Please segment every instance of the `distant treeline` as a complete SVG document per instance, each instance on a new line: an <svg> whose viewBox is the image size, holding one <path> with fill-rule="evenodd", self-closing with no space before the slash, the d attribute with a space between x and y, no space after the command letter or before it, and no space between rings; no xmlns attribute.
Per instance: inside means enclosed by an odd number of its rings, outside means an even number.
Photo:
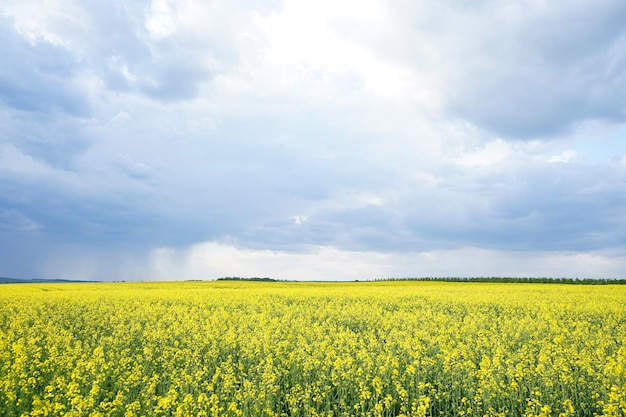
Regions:
<svg viewBox="0 0 626 417"><path fill-rule="evenodd" d="M277 282L278 280L267 277L220 277L222 278L217 278L218 281L254 281L273 282Z"/></svg>
<svg viewBox="0 0 626 417"><path fill-rule="evenodd" d="M57 279L41 279L37 278L29 279L20 279L16 278L0 277L0 284L19 283L66 283L90 282L96 282L94 281L75 280Z"/></svg>
<svg viewBox="0 0 626 417"><path fill-rule="evenodd" d="M432 281L455 282L481 282L504 283L544 283L548 284L552 283L561 284L577 284L592 285L615 284L626 284L626 279L612 279L602 278L598 279L588 278L560 278L538 277L457 277L422 277L418 278L389 278L377 279L377 281Z"/></svg>

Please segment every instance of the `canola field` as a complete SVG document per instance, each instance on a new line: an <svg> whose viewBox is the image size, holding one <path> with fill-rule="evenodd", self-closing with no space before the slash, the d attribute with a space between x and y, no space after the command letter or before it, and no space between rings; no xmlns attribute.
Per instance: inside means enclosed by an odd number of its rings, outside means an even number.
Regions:
<svg viewBox="0 0 626 417"><path fill-rule="evenodd" d="M321 283L216 282L148 283L14 284L0 286L0 416L480 416L624 416L626 412L626 286L416 282Z"/></svg>

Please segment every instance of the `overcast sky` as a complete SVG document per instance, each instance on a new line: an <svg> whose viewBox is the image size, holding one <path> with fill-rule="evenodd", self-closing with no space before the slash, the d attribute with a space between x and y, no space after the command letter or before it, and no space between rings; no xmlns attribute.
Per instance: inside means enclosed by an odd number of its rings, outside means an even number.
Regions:
<svg viewBox="0 0 626 417"><path fill-rule="evenodd" d="M225 276L268 276L281 279L353 280L388 277L483 276L626 277L626 2L620 0L530 1L322 0L315 1L95 0L2 0L0 8L0 277L120 280L210 279Z"/></svg>

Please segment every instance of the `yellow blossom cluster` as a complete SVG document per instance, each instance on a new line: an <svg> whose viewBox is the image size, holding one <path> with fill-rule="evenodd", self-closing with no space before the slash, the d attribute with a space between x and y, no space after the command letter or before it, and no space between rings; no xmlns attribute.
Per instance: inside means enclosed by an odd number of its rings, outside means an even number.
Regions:
<svg viewBox="0 0 626 417"><path fill-rule="evenodd" d="M626 286L419 282L314 283L220 282L141 283L9 284L0 286L0 416L48 416L130 417L135 416L498 416L626 416Z"/></svg>

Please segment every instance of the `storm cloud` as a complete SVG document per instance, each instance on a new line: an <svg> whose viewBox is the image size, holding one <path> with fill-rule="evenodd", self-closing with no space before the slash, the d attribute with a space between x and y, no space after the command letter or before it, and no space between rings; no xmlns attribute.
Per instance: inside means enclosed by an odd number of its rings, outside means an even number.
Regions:
<svg viewBox="0 0 626 417"><path fill-rule="evenodd" d="M362 279L390 276L471 276L475 275L621 277L625 274L626 212L626 31L622 23L626 8L621 1L577 2L566 9L552 4L480 1L465 6L452 2L250 2L151 1L98 3L67 0L51 3L31 0L0 5L0 48L5 64L0 69L0 276L118 280L213 278L226 275L272 276L285 279Z"/></svg>

